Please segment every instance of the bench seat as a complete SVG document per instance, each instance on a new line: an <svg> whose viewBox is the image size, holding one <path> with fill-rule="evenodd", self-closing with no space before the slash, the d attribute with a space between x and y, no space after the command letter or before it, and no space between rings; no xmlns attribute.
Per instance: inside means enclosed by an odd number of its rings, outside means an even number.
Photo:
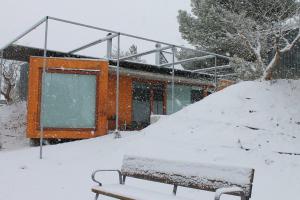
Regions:
<svg viewBox="0 0 300 200"><path fill-rule="evenodd" d="M112 185L96 186L92 187L92 191L96 193L115 198L123 200L175 200L191 200L191 199L179 197L172 194L166 194L160 193L156 191L147 190L132 186L127 185L113 184Z"/></svg>
<svg viewBox="0 0 300 200"><path fill-rule="evenodd" d="M213 164L173 161L132 156L124 156L123 162L121 170L105 169L93 171L92 180L98 184L98 186L94 186L92 190L96 195L94 200L97 200L100 195L108 196L123 200L131 200L135 199L146 200L188 200L176 196L177 188L179 187L183 187L208 191L215 192L215 200L219 200L223 194L238 196L243 200L248 200L251 198L254 169L232 166L217 165ZM126 177L167 184L173 186L172 194L162 193L146 189L141 189L137 187L126 185ZM113 185L104 185L96 178L96 174L102 172L109 172L118 174L119 180L119 184Z"/></svg>

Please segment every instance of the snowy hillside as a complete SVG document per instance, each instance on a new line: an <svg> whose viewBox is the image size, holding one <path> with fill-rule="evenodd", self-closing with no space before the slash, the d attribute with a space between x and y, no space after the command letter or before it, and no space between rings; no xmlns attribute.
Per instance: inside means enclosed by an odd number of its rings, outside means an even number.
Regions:
<svg viewBox="0 0 300 200"><path fill-rule="evenodd" d="M242 146L247 149L280 152L289 152L300 153L300 135L300 107L299 103L300 95L300 81L289 81L279 80L273 83L265 82L243 82L228 88L222 91L209 96L199 103L192 105L162 121L146 129L145 132L150 133L157 133L157 129L165 135L180 135L182 140L186 139L190 141L194 138L195 143L201 142L204 146L227 146L233 147Z"/></svg>
<svg viewBox="0 0 300 200"><path fill-rule="evenodd" d="M115 139L110 135L93 139L45 147L45 160L38 160L39 148L29 148L13 151L0 152L0 200L33 199L54 200L74 199L72 200L92 199L94 194L89 190L93 184L90 178L91 171L98 168L107 169L120 168L123 155L128 154L174 160L235 165L256 168L252 200L270 200L297 199L300 186L300 108L299 104L300 94L300 81L285 81L281 80L274 83L264 82L245 82L232 86L178 112L139 132L124 132L121 139ZM134 185L167 194L171 194L172 186L165 185L137 180L128 179L126 184ZM179 187L177 192L178 196L194 199L213 199L213 193L187 189ZM106 174L100 177L103 183L116 183L118 178L112 179L113 174ZM230 196L222 199L238 199Z"/></svg>

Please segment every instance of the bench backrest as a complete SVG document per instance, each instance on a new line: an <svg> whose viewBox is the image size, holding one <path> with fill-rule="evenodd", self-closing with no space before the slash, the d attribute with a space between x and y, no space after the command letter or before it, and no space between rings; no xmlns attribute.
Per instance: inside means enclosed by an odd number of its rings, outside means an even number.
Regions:
<svg viewBox="0 0 300 200"><path fill-rule="evenodd" d="M210 191L215 191L220 188L237 186L243 189L248 200L251 197L252 185L254 174L254 169L229 166L223 166L211 164L184 162L170 161L157 159L153 159L133 156L124 156L122 168L121 169L122 175L142 179L180 186Z"/></svg>

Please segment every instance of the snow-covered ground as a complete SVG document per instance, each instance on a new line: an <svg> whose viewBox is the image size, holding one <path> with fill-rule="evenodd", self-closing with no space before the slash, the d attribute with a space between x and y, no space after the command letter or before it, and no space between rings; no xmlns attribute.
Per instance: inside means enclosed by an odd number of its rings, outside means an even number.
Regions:
<svg viewBox="0 0 300 200"><path fill-rule="evenodd" d="M0 151L7 150L17 149L25 147L29 145L29 141L30 140L26 139L25 133L26 127L26 102L21 102L8 106L4 106L0 107Z"/></svg>
<svg viewBox="0 0 300 200"><path fill-rule="evenodd" d="M34 199L53 200L74 199L72 200L93 199L93 193L89 190L94 184L89 177L94 168L111 169L120 168L123 156L127 154L173 160L235 165L256 168L252 200L271 200L298 199L300 184L300 108L299 104L300 94L300 81L288 81L280 80L276 82L243 82L232 86L220 92L211 95L200 102L194 104L158 122L139 132L124 132L121 139L115 139L112 135L86 140L44 147L45 160L38 160L39 148L28 148L17 150L0 152L0 200ZM138 180L128 179L126 184L129 184L171 195L172 186ZM213 199L213 193L182 188L178 187L178 196L185 197L189 199ZM101 178L103 183L117 183L117 177L112 174L104 174ZM235 197L227 197L223 199L239 199ZM0 108L1 115L4 112Z"/></svg>

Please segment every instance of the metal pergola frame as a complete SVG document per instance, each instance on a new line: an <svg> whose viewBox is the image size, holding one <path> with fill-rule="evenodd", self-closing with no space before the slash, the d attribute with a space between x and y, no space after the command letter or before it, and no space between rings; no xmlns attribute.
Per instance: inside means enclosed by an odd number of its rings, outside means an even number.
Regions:
<svg viewBox="0 0 300 200"><path fill-rule="evenodd" d="M105 42L110 42L117 37L117 58L111 59L116 61L116 120L116 128L115 130L116 136L119 136L119 93L120 61L121 61L146 55L158 52L166 52L172 55L172 63L168 63L156 66L161 67L165 67L172 68L172 101L171 110L174 111L174 86L175 66L183 63L214 58L215 60L215 66L213 67L194 70L189 70L190 72L204 74L209 75L214 77L214 83L216 87L218 77L219 78L227 75L217 75L217 69L225 68L225 66L217 66L217 58L227 59L229 60L230 58L226 56L202 50L190 48L148 38L120 32L95 26L62 19L54 17L46 16L31 27L27 30L5 45L0 49L1 62L0 71L0 87L1 89L2 72L3 54L5 49L29 34L35 29L44 24L45 24L43 58L44 56L43 68L42 85L42 92L45 92L44 81L45 77L44 76L47 66L47 62L46 60L47 56L48 36L48 24L49 20L70 24L91 29L107 32L108 34L106 37L96 40L72 50L66 53L72 54L91 47L98 44ZM145 41L151 42L165 46L133 55L122 57L120 57L120 46L121 36L124 36ZM175 61L175 54L177 48L183 50L188 50L205 54L204 56L199 56L183 60ZM43 157L43 151L44 129L43 120L42 120L44 109L44 100L42 94L41 102L42 106L41 110L40 125L40 159L44 158ZM204 72L210 71L214 69L214 74ZM170 49L172 52L165 51ZM231 76L235 74L230 74Z"/></svg>

